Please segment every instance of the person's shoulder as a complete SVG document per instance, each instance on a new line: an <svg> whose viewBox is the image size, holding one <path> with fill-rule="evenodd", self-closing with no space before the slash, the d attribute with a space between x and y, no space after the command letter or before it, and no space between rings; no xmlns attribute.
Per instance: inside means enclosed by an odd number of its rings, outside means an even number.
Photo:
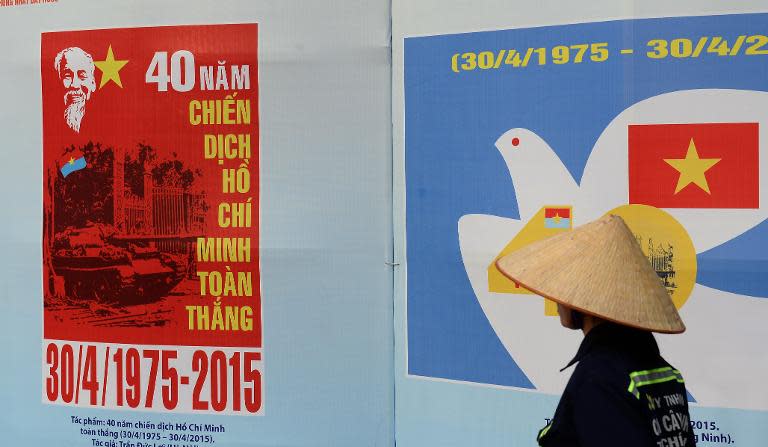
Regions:
<svg viewBox="0 0 768 447"><path fill-rule="evenodd" d="M615 364L608 362L609 358L600 356L591 356L584 362L579 364L567 386L566 390L571 407L576 410L587 408L631 408L639 410L636 406L636 402L628 391L629 382L629 374L626 369Z"/></svg>
<svg viewBox="0 0 768 447"><path fill-rule="evenodd" d="M679 374L662 356L636 356L628 352L609 350L596 350L583 358L577 365L567 387L569 394L574 395L599 392L611 394L617 393L625 397L628 395L629 385L634 381L633 376L669 370Z"/></svg>
<svg viewBox="0 0 768 447"><path fill-rule="evenodd" d="M592 388L596 384L607 390L618 390L626 388L631 368L627 358L619 353L601 350L592 352L579 361L568 384L569 390L573 393L577 393L584 388Z"/></svg>
<svg viewBox="0 0 768 447"><path fill-rule="evenodd" d="M631 358L625 353L619 351L599 349L590 353L580 360L573 375L586 376L591 376L603 374L614 375L618 374L622 375L631 369Z"/></svg>

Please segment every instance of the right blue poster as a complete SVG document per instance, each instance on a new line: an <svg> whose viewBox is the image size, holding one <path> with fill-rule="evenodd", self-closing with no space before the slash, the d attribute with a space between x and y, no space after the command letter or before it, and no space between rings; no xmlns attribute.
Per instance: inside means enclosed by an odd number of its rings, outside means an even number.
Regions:
<svg viewBox="0 0 768 447"><path fill-rule="evenodd" d="M768 14L729 15L628 20L406 38L404 44L405 150L405 191L407 266L406 322L406 377L484 386L550 398L561 394L569 374L559 372L577 350L582 335L561 329L554 304L530 293L501 274L495 267L496 259L526 245L611 213L623 217L662 281L688 328L683 335L657 335L662 354L684 374L697 445L765 446L768 436L755 427L768 425L768 356L764 347L768 336L768 222L768 145Z"/></svg>

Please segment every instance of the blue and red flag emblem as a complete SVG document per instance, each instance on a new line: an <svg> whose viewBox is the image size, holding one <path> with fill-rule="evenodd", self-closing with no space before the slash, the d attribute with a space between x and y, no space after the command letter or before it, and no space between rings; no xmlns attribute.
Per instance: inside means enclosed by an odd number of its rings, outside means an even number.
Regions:
<svg viewBox="0 0 768 447"><path fill-rule="evenodd" d="M81 170L87 167L86 160L82 153L76 152L72 152L66 154L61 161L60 166L60 171L65 179L69 174L70 174L76 171Z"/></svg>
<svg viewBox="0 0 768 447"><path fill-rule="evenodd" d="M571 229L571 208L563 208L545 207L545 218L544 227L546 228Z"/></svg>

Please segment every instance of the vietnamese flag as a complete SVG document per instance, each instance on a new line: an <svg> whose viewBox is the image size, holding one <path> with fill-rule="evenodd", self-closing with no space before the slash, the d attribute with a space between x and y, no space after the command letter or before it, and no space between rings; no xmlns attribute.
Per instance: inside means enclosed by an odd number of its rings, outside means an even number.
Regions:
<svg viewBox="0 0 768 447"><path fill-rule="evenodd" d="M700 123L696 124L668 124L628 125L629 204L644 204L662 208L759 208L759 127L758 123Z"/></svg>

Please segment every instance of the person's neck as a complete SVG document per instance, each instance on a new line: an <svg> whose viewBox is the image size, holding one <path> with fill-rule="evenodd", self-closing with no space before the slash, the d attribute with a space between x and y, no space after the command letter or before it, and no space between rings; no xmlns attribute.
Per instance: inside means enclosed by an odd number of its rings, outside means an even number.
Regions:
<svg viewBox="0 0 768 447"><path fill-rule="evenodd" d="M584 317L582 329L584 335L586 336L592 329L601 324L605 322L603 319L589 315L585 315Z"/></svg>

